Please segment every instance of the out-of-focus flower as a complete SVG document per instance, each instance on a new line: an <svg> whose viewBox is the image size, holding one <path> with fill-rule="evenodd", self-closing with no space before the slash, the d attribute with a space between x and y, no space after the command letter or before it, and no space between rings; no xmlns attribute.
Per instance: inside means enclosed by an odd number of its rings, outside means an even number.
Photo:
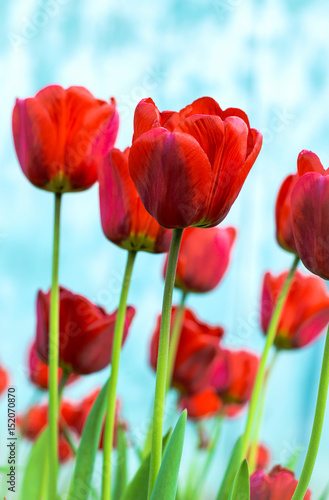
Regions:
<svg viewBox="0 0 329 500"><path fill-rule="evenodd" d="M38 358L36 350L36 344L34 341L30 348L28 361L29 377L31 382L35 385L41 390L48 390L49 372L49 366ZM74 381L78 379L78 376L72 373L71 373L68 378L66 385L73 383ZM63 371L60 367L58 370L58 380L60 384L63 373Z"/></svg>
<svg viewBox="0 0 329 500"><path fill-rule="evenodd" d="M304 150L299 155L297 163L300 178L293 189L291 196L291 209L295 242L298 253L305 267L315 274L325 279L329 280L329 225L328 221L329 199L329 170L324 169L317 155L309 151Z"/></svg>
<svg viewBox="0 0 329 500"><path fill-rule="evenodd" d="M0 365L0 396L5 391L8 386L9 382L9 375L6 369Z"/></svg>
<svg viewBox="0 0 329 500"><path fill-rule="evenodd" d="M22 170L31 183L40 188L58 193L85 190L92 186L97 181L97 167L100 159L114 144L118 130L119 120L114 98L110 103L94 98L90 92L82 87L70 87L66 89L56 85L46 87L37 93L35 97L21 100L17 99L13 112L13 134L16 151Z"/></svg>
<svg viewBox="0 0 329 500"><path fill-rule="evenodd" d="M78 434L81 436L83 432L84 426L94 403L99 395L100 389L95 389L90 395L83 399L78 407L78 417L74 421L73 425ZM126 430L128 427L126 423L122 418L120 414L122 405L120 399L116 399L115 415L114 428L113 447L116 447L117 441L118 429L119 425ZM102 429L100 439L99 448L102 449L103 445L105 426L106 415L105 415Z"/></svg>
<svg viewBox="0 0 329 500"><path fill-rule="evenodd" d="M258 443L256 453L256 470L261 469L265 469L269 466L271 459L271 455L270 451L267 446L261 443Z"/></svg>
<svg viewBox="0 0 329 500"><path fill-rule="evenodd" d="M185 308L181 331L173 371L172 384L176 387L183 393L190 393L195 391L200 386L200 377L217 355L219 348L219 341L225 332L221 326L210 326L200 321L190 308ZM159 314L157 325L151 340L150 353L150 363L153 369L156 370L160 328L161 316ZM177 307L173 307L171 318L171 331L177 308Z"/></svg>
<svg viewBox="0 0 329 500"><path fill-rule="evenodd" d="M26 413L17 417L17 422L20 433L26 440L35 441L43 430L46 428L48 421L48 404L43 404L41 405L37 405L30 407ZM59 460L63 463L73 457L73 453L63 433L63 426L67 426L71 431L75 429L74 424L76 418L78 418L78 413L74 404L67 401L63 401L60 408L59 423L59 437L58 446Z"/></svg>
<svg viewBox="0 0 329 500"><path fill-rule="evenodd" d="M215 100L208 97L202 97L177 113L169 111L161 113L151 99L144 99L137 105L134 121L134 136L129 158L129 168L132 179L146 209L162 226L170 228L184 228L190 226L207 227L216 226L225 218L238 195L248 174L260 151L263 137L257 130L251 129L247 115L239 109L231 108L223 111Z"/></svg>
<svg viewBox="0 0 329 500"><path fill-rule="evenodd" d="M216 357L210 366L202 372L199 372L199 389L181 398L180 402L180 406L187 409L188 417L194 419L199 419L213 416L219 413L227 417L235 417L241 412L249 400L251 395L259 364L259 358L254 354L246 350L236 351L225 349L219 349Z"/></svg>
<svg viewBox="0 0 329 500"><path fill-rule="evenodd" d="M276 232L276 237L279 245L286 251L297 254L297 251L293 231L291 211L291 193L299 178L299 174L297 174L288 176L284 181L281 186L277 197L275 210Z"/></svg>
<svg viewBox="0 0 329 500"><path fill-rule="evenodd" d="M130 148L126 148L123 152L117 149L112 149L108 154L103 156L99 165L99 188L101 221L104 234L110 241L125 249L135 251L144 251L156 253L166 252L169 250L171 238L171 231L160 226L156 221L145 209L130 177L128 166L128 160Z"/></svg>
<svg viewBox="0 0 329 500"><path fill-rule="evenodd" d="M307 345L318 337L329 322L329 295L326 289L325 283L318 277L305 275L297 271L294 276L283 309L279 323L275 340L276 347L280 349L288 349L299 348ZM287 277L287 271L277 276L275 276L268 272L264 275L261 304L261 326L264 334L268 333L267 332L274 308Z"/></svg>
<svg viewBox="0 0 329 500"><path fill-rule="evenodd" d="M294 473L290 470L282 467L279 465L273 468L269 474L267 474L262 470L258 470L250 477L250 500L291 500L298 483L294 476ZM311 500L311 493L309 489L304 497L304 500Z"/></svg>
<svg viewBox="0 0 329 500"><path fill-rule="evenodd" d="M107 366L111 361L113 337L117 313L108 314L104 308L96 306L84 297L73 293L61 287L60 292L60 316L59 339L59 363L62 368L69 372L80 374L87 374L99 371ZM46 294L39 290L37 301L36 351L41 360L47 363L48 359L48 346L50 291ZM123 338L126 339L130 325L135 313L135 309L128 305L126 314Z"/></svg>
<svg viewBox="0 0 329 500"><path fill-rule="evenodd" d="M178 258L175 282L175 287L180 289L186 293L190 292L201 293L208 292L214 289L219 283L223 277L228 267L232 249L237 233L236 229L232 227L225 228L210 228L206 230L199 228L191 228L186 229L183 234ZM164 277L166 272L168 257L167 257L164 268Z"/></svg>

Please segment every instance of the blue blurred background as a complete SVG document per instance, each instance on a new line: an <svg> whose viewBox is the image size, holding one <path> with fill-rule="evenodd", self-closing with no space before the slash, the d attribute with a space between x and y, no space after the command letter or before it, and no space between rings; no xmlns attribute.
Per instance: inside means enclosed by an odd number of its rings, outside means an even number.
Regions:
<svg viewBox="0 0 329 500"><path fill-rule="evenodd" d="M99 98L116 97L121 118L118 147L123 148L131 142L134 107L141 98L151 96L161 109L179 109L200 96L211 95L224 107L240 107L248 113L252 125L264 134L263 149L238 199L224 223L238 226L239 235L230 270L218 289L208 295L191 297L189 301L202 319L225 326L227 345L261 350L264 342L259 326L259 301L262 276L265 270L281 271L291 265L292 257L281 250L275 242L273 213L277 190L285 175L296 170L296 159L300 149L311 149L319 155L325 165L329 165L329 73L328 2L319 0L186 0L109 2L105 0L16 0L1 3L0 64L0 158L1 168L0 197L0 362L8 368L17 389L18 407L22 411L39 398L26 378L26 355L35 331L35 299L38 288L48 289L50 282L53 199L50 194L34 188L24 177L17 162L11 136L11 114L15 98L32 96L41 88L54 82L67 87L76 84L85 86ZM97 186L86 192L64 196L60 277L61 284L101 304L112 312L117 306L126 253L105 240L100 227ZM298 447L301 453L297 474L302 464L311 429L323 344L322 340L302 351L282 354L271 380L262 439L272 450L275 463L285 463ZM128 301L139 309L123 352L119 388L131 433L140 445L145 437L154 386L154 375L148 366L148 342L160 307L163 288L162 273L163 256L139 254ZM209 484L217 485L234 441L244 426L244 417L226 423ZM322 492L328 477L329 420L327 416L317 467L311 483L315 498ZM103 383L109 371L105 371L88 377L68 389L67 395L78 399L91 388ZM186 469L194 437L190 427L184 463ZM5 432L5 403L0 403L1 433ZM1 445L1 466L6 457Z"/></svg>

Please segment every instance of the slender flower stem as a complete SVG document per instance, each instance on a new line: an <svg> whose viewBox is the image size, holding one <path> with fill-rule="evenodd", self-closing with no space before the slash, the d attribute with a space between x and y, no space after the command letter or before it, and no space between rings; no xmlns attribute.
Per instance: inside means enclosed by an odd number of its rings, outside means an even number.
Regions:
<svg viewBox="0 0 329 500"><path fill-rule="evenodd" d="M300 478L292 500L302 500L304 497L308 487L315 464L320 442L322 431L325 413L328 390L329 382L329 327L328 327L323 356L317 400L313 424L311 436L308 449Z"/></svg>
<svg viewBox="0 0 329 500"><path fill-rule="evenodd" d="M57 496L58 458L58 413L59 405L58 382L59 339L59 291L58 280L59 258L60 220L61 194L56 192L55 198L54 234L53 243L52 281L51 290L50 315L49 350L49 414L48 418L49 422L49 465L50 469L49 480L49 500L56 500Z"/></svg>
<svg viewBox="0 0 329 500"><path fill-rule="evenodd" d="M263 387L260 398L260 402L259 402L255 425L254 432L249 452L248 461L250 475L254 472L256 468L257 456L258 445L261 428L265 407L267 391L269 379L275 365L276 361L278 357L279 351L276 350L273 357L268 370L265 377Z"/></svg>
<svg viewBox="0 0 329 500"><path fill-rule="evenodd" d="M167 392L170 387L172 379L179 341L183 322L184 315L185 305L187 294L186 292L183 292L180 304L177 310L175 315L174 322L170 338L170 342L168 358L167 384L166 388Z"/></svg>
<svg viewBox="0 0 329 500"><path fill-rule="evenodd" d="M246 455L248 448L258 403L259 398L266 370L266 364L269 352L274 342L284 304L289 291L291 282L299 262L299 257L296 255L292 266L282 289L279 297L275 306L266 337L266 341L256 378L250 403L246 426L241 448L241 462Z"/></svg>
<svg viewBox="0 0 329 500"><path fill-rule="evenodd" d="M115 327L112 351L111 373L108 388L108 396L107 413L104 438L103 459L103 466L102 489L101 500L111 500L111 459L113 443L116 397L117 384L118 378L120 359L126 311L127 299L136 252L129 251L127 261L121 292Z"/></svg>
<svg viewBox="0 0 329 500"><path fill-rule="evenodd" d="M183 229L175 228L173 232L167 268L163 298L161 322L157 363L156 382L154 406L152 433L152 441L148 493L148 500L150 499L160 467L162 458L162 444L163 416L166 390L170 333L171 313L172 299L179 249L183 232Z"/></svg>

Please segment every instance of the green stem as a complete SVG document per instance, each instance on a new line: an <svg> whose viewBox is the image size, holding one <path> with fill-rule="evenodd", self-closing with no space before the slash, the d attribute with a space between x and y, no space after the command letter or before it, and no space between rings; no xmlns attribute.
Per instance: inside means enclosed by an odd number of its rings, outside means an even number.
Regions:
<svg viewBox="0 0 329 500"><path fill-rule="evenodd" d="M108 394L107 413L104 438L103 457L103 468L102 489L101 500L111 500L111 459L113 443L117 385L120 359L126 311L127 299L136 252L129 251L127 261L122 287L117 315L115 327L112 351L111 372L108 388Z"/></svg>
<svg viewBox="0 0 329 500"><path fill-rule="evenodd" d="M215 429L213 438L211 443L209 447L208 447L206 460L201 475L200 475L197 487L195 488L197 492L201 492L201 489L203 486L207 477L209 470L213 460L216 449L216 446L220 437L222 428L223 421L223 417L221 415L215 419ZM196 495L195 498L199 498L199 495Z"/></svg>
<svg viewBox="0 0 329 500"><path fill-rule="evenodd" d="M50 313L49 350L49 414L48 418L49 422L49 467L50 467L48 496L49 500L56 500L57 496L58 458L58 415L59 405L58 382L59 341L59 288L58 281L59 259L60 221L61 194L56 192L55 198L54 234L53 243L52 281L51 290Z"/></svg>
<svg viewBox="0 0 329 500"><path fill-rule="evenodd" d="M183 322L185 305L187 294L186 292L183 292L180 304L177 310L175 315L174 322L170 338L170 342L168 358L168 370L167 383L166 390L168 391L171 384L176 356Z"/></svg>
<svg viewBox="0 0 329 500"><path fill-rule="evenodd" d="M152 433L152 441L148 493L148 500L150 499L160 467L162 458L162 445L163 415L166 391L169 347L170 334L171 312L173 291L179 250L180 245L183 232L183 229L175 228L173 232L167 268L164 291L162 309L157 365L155 394Z"/></svg>
<svg viewBox="0 0 329 500"><path fill-rule="evenodd" d="M313 424L311 436L308 449L300 478L292 500L302 500L304 497L308 487L315 464L321 437L325 413L329 381L329 327L328 327L323 356L317 400Z"/></svg>
<svg viewBox="0 0 329 500"><path fill-rule="evenodd" d="M240 463L243 460L247 453L256 412L259 398L266 370L266 364L269 352L274 342L281 315L290 287L291 282L299 262L299 257L296 255L292 266L284 284L279 297L275 306L266 337L266 341L256 378L250 403L246 426L241 448L241 458Z"/></svg>
<svg viewBox="0 0 329 500"><path fill-rule="evenodd" d="M257 463L257 454L259 439L261 428L265 407L267 391L269 379L275 365L278 355L279 351L276 350L273 357L268 370L266 374L264 382L262 391L260 397L260 401L258 406L258 410L255 423L254 433L251 444L249 452L248 460L249 468L250 475L255 471Z"/></svg>

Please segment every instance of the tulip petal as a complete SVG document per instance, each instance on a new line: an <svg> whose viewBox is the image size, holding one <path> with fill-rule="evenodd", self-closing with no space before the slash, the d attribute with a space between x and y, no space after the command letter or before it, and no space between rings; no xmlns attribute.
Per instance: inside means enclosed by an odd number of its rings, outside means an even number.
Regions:
<svg viewBox="0 0 329 500"><path fill-rule="evenodd" d="M319 158L316 154L310 151L306 150L302 150L299 154L297 161L297 165L299 176L303 175L310 172L316 172L326 176L326 172Z"/></svg>
<svg viewBox="0 0 329 500"><path fill-rule="evenodd" d="M188 105L180 111L180 115L182 120L193 115L216 115L222 117L223 112L219 105L213 98L209 97L202 97L195 100L192 104Z"/></svg>
<svg viewBox="0 0 329 500"><path fill-rule="evenodd" d="M155 127L160 126L160 113L157 107L154 102L151 98L147 98L140 101L136 107L134 117L134 130L133 141L134 141L143 134L148 131Z"/></svg>
<svg viewBox="0 0 329 500"><path fill-rule="evenodd" d="M222 402L213 389L206 389L189 396L185 397L181 399L180 405L182 409L187 409L188 417L192 419L198 419L206 417L210 418L215 415L219 412L222 406Z"/></svg>
<svg viewBox="0 0 329 500"><path fill-rule="evenodd" d="M200 214L211 184L211 168L208 158L195 139L185 134L179 133L169 133L166 129L156 128L139 137L132 145L129 158L129 166L130 174L144 205L146 209L162 226L171 228L178 227L184 228L197 223L200 219Z"/></svg>
<svg viewBox="0 0 329 500"><path fill-rule="evenodd" d="M297 183L292 192L291 202L294 236L298 252L305 267L315 274L325 279L329 280L329 224L328 220L329 206L329 177L316 173L308 173L303 175Z"/></svg>
<svg viewBox="0 0 329 500"><path fill-rule="evenodd" d="M174 131L188 134L196 139L207 156L212 168L220 161L223 150L224 136L224 125L221 119L217 116L213 116L193 115L193 116L182 121L181 121Z"/></svg>

